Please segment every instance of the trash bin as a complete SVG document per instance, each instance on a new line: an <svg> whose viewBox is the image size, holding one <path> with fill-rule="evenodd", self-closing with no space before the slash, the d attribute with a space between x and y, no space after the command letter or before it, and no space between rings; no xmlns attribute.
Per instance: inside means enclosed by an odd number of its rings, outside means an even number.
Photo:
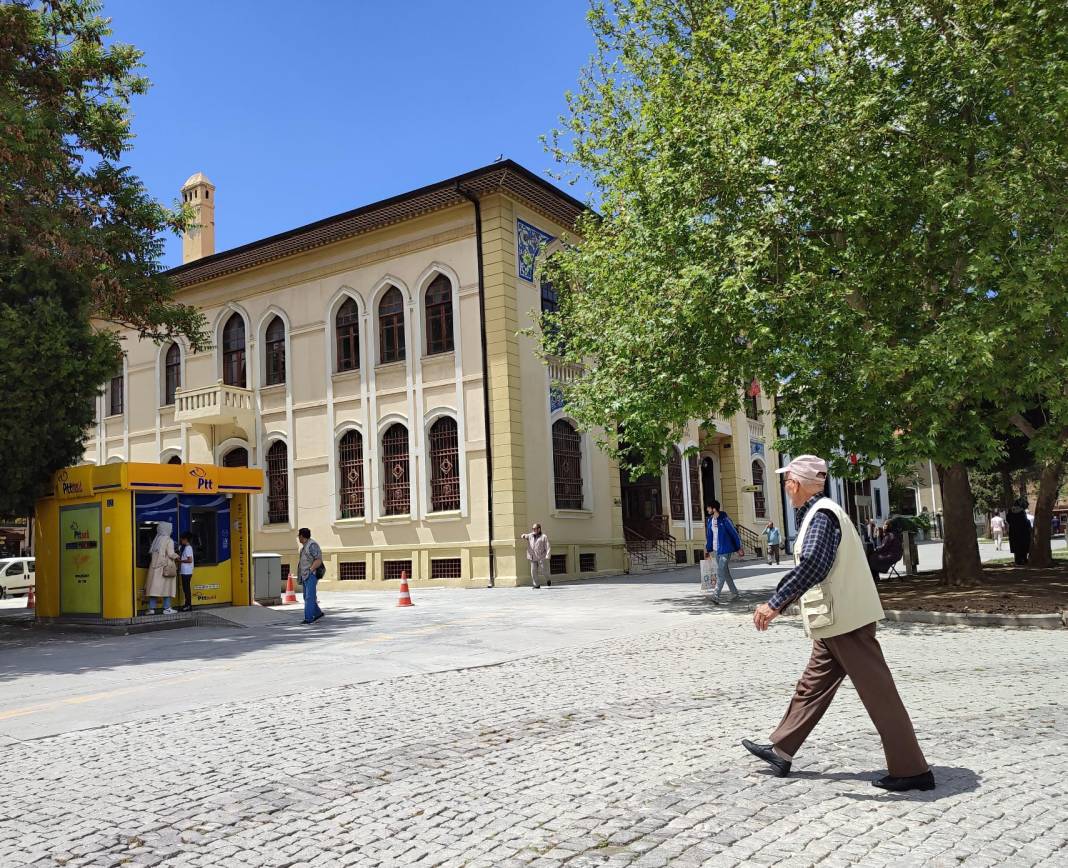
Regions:
<svg viewBox="0 0 1068 868"><path fill-rule="evenodd" d="M262 605L276 605L281 603L280 591L281 587L281 555L276 553L252 553L254 600Z"/></svg>

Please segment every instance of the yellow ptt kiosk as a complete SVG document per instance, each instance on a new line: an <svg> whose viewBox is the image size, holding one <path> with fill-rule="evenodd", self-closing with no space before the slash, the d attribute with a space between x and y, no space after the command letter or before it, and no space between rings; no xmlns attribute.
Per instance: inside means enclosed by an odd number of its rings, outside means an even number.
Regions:
<svg viewBox="0 0 1068 868"><path fill-rule="evenodd" d="M102 466L82 466L65 469L54 475L52 495L38 500L36 512L36 613L38 618L120 623L137 616L144 608L144 591L151 544L159 522L170 522L177 550L179 534L189 532L194 551L193 605L250 605L252 592L250 553L250 495L264 491L263 470L194 464L115 463ZM176 606L181 595L181 582L176 580Z"/></svg>

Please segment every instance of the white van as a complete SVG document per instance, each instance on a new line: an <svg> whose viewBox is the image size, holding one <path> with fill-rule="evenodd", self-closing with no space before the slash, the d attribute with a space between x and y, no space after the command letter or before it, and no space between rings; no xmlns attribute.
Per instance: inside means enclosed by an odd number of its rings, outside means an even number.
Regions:
<svg viewBox="0 0 1068 868"><path fill-rule="evenodd" d="M10 594L21 593L26 593L30 587L35 586L35 558L5 558L0 560L0 600Z"/></svg>

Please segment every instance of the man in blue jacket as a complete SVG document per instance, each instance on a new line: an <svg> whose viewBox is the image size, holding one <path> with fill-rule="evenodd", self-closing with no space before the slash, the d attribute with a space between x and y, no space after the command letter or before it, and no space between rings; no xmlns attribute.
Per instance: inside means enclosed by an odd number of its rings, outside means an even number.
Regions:
<svg viewBox="0 0 1068 868"><path fill-rule="evenodd" d="M739 595L729 569L729 562L733 554L737 553L741 558L743 551L740 538L733 524L716 499L707 507L706 532L706 557L716 557L717 583L712 599L717 605L721 602L720 596L725 583L729 586L731 595L727 602L735 600Z"/></svg>

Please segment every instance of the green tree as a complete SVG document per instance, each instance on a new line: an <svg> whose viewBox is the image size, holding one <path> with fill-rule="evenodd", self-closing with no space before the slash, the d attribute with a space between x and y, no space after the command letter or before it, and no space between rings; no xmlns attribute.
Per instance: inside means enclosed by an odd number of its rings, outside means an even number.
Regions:
<svg viewBox="0 0 1068 868"><path fill-rule="evenodd" d="M562 296L554 349L590 368L569 392L569 407L584 425L626 430L628 443L657 461L686 420L737 407L740 386L755 377L776 393L776 412L790 451L843 451L884 459L893 475L920 459L934 459L946 497L944 571L948 583L967 583L980 569L966 466L997 464L1007 418L1065 374L1066 252L1064 225L1067 12L1063 4L1037 0L948 2L760 0L727 5L704 0L604 0L591 8L597 51L550 146L573 171L593 178L603 213L579 226L582 243L556 252L546 267Z"/></svg>
<svg viewBox="0 0 1068 868"><path fill-rule="evenodd" d="M0 341L4 355L0 389L10 410L0 422L0 460L10 473L0 497L0 511L26 512L53 471L78 456L91 415L89 406L104 379L120 365L119 346L112 333L123 327L152 340L183 335L195 350L207 345L203 317L196 309L176 303L159 264L163 232L183 230L189 215L179 208L171 211L150 198L138 178L118 162L131 140L129 101L148 87L136 48L107 43L110 22L99 15L99 3L82 0L16 0L0 4Z"/></svg>

